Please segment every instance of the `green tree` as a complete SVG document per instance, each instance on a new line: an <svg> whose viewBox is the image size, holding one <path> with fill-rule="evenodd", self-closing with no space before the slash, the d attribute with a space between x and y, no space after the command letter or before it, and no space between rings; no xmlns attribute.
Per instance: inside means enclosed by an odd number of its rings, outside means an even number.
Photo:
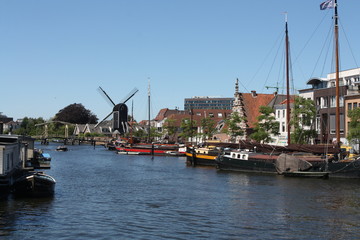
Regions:
<svg viewBox="0 0 360 240"><path fill-rule="evenodd" d="M141 128L140 128L137 130L133 131L133 136L140 139L145 139L147 135L145 131Z"/></svg>
<svg viewBox="0 0 360 240"><path fill-rule="evenodd" d="M62 121L72 123L80 124L84 124L88 123L93 124L97 123L98 119L96 115L94 115L91 111L87 109L81 104L73 103L75 104L71 104L66 107L62 109L55 115L54 120L57 121Z"/></svg>
<svg viewBox="0 0 360 240"><path fill-rule="evenodd" d="M279 135L279 123L276 119L274 115L273 116L274 111L271 107L267 106L260 106L259 110L260 114L257 118L257 123L255 123L254 133L250 134L250 138L263 143L269 143L273 141L273 140L270 135Z"/></svg>
<svg viewBox="0 0 360 240"><path fill-rule="evenodd" d="M178 130L178 127L175 125L176 121L175 119L171 119L167 118L165 121L164 126L163 124L164 128L164 131L165 129L166 133L173 142L175 137L175 136Z"/></svg>
<svg viewBox="0 0 360 240"><path fill-rule="evenodd" d="M182 119L180 128L181 128L182 131L181 132L179 135L184 141L188 140L190 138L196 137L196 121L192 120L188 118L183 118L185 119Z"/></svg>
<svg viewBox="0 0 360 240"><path fill-rule="evenodd" d="M233 141L235 141L238 136L243 136L245 130L241 128L240 124L247 119L244 119L246 118L240 116L238 112L233 112L228 119L225 120L226 125L227 127L222 131L227 134L231 137L232 142Z"/></svg>
<svg viewBox="0 0 360 240"><path fill-rule="evenodd" d="M360 139L360 108L356 108L348 111L348 116L350 119L348 133L347 137L349 141L357 139Z"/></svg>
<svg viewBox="0 0 360 240"><path fill-rule="evenodd" d="M152 142L153 140L161 137L162 135L158 130L156 127L151 127L150 130L150 137Z"/></svg>
<svg viewBox="0 0 360 240"><path fill-rule="evenodd" d="M216 131L216 122L210 117L206 117L201 120L201 124L202 130L201 137L205 138L203 139L208 139L212 137Z"/></svg>
<svg viewBox="0 0 360 240"><path fill-rule="evenodd" d="M15 134L31 136L34 136L42 133L39 132L39 127L36 126L36 124L40 124L45 122L46 121L42 118L32 118L24 117L19 129L14 130L14 132Z"/></svg>
<svg viewBox="0 0 360 240"><path fill-rule="evenodd" d="M317 133L313 126L315 122L316 114L316 109L314 101L310 99L306 99L302 97L296 97L295 99L293 112L292 113L292 119L290 122L290 124L294 129L291 135L291 143L296 143L301 144L310 143L311 139L316 137Z"/></svg>

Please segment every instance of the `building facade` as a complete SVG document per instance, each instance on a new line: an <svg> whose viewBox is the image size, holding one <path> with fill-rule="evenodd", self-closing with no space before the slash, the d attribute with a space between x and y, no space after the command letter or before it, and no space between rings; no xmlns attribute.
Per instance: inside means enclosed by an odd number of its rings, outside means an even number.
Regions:
<svg viewBox="0 0 360 240"><path fill-rule="evenodd" d="M185 111L189 111L191 109L216 109L231 110L234 99L235 98L227 98L207 97L194 97L192 98L185 98L184 103L184 109Z"/></svg>
<svg viewBox="0 0 360 240"><path fill-rule="evenodd" d="M332 143L336 137L336 84L335 73L329 73L326 78L311 78L306 84L313 86L309 89L300 90L307 96L312 96L317 109L316 126L316 130L318 134L316 141L318 143ZM339 72L339 102L340 124L339 128L340 134L340 142L347 143L346 136L347 127L346 125L349 120L346 118L348 107L346 104L351 104L351 107L357 106L357 100L353 101L351 96L346 98L350 101L345 104L345 97L359 93L360 75L360 68L347 70Z"/></svg>

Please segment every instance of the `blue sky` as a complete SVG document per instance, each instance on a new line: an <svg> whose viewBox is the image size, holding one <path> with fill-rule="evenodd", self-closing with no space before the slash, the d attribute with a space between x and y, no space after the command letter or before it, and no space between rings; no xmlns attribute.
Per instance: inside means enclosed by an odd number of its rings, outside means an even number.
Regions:
<svg viewBox="0 0 360 240"><path fill-rule="evenodd" d="M55 1L43 0L23 1L0 1L0 76L1 82L0 111L13 118L34 117L51 118L61 109L72 103L81 103L101 119L111 111L111 107L97 90L100 85L117 103L135 87L140 90L133 98L135 120L147 119L147 91L149 79L151 84L151 118L155 116L161 108L183 108L185 97L202 96L233 97L236 78L240 80L240 90L245 93L254 90L263 93L272 93L275 89L266 89L265 86L283 86L283 52L284 12L288 12L293 81L295 89L307 88L306 82L311 76L324 77L332 70L331 63L321 59L327 54L328 38L333 10L320 11L319 6L322 0L291 1L287 0L259 0L255 1L233 0L61 0ZM360 61L359 33L358 29L360 0L339 1L341 56L341 69L358 68L356 61ZM130 109L133 102L127 102Z"/></svg>

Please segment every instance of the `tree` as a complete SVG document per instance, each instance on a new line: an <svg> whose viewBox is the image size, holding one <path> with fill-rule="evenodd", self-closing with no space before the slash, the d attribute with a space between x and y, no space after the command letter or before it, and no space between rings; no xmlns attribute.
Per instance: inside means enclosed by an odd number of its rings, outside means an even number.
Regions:
<svg viewBox="0 0 360 240"><path fill-rule="evenodd" d="M279 135L279 123L276 119L274 115L273 116L274 111L271 107L267 106L260 106L259 110L260 114L257 118L257 123L255 123L254 133L250 135L250 139L251 138L259 142L266 143L272 142L273 140L270 135Z"/></svg>
<svg viewBox="0 0 360 240"><path fill-rule="evenodd" d="M306 99L302 97L296 97L295 99L293 112L292 115L292 119L289 124L294 127L294 131L291 135L291 143L297 143L301 144L310 143L311 139L317 136L316 130L312 126L315 122L316 113L316 109L314 101L310 99Z"/></svg>
<svg viewBox="0 0 360 240"><path fill-rule="evenodd" d="M227 128L223 130L223 131L231 137L232 141L235 141L238 136L243 136L245 131L240 125L245 119L244 117L240 117L239 113L237 112L233 112L230 117L231 118L226 119L225 121Z"/></svg>
<svg viewBox="0 0 360 240"><path fill-rule="evenodd" d="M348 116L350 119L348 133L347 137L349 141L357 139L360 139L360 108L356 108L348 111Z"/></svg>
<svg viewBox="0 0 360 240"><path fill-rule="evenodd" d="M183 120L182 118L180 129L181 127L182 131L179 135L186 141L187 139L195 137L196 131L194 131L194 128L196 128L196 121L192 120L191 120L188 118L184 118Z"/></svg>
<svg viewBox="0 0 360 240"><path fill-rule="evenodd" d="M42 118L31 118L25 117L22 122L19 128L14 131L15 134L23 135L34 136L40 134L39 132L38 134L38 127L34 125L38 124L43 123L46 121Z"/></svg>
<svg viewBox="0 0 360 240"><path fill-rule="evenodd" d="M302 97L296 97L295 99L293 112L292 113L292 120L290 121L290 125L293 126L293 132L291 135L291 142L300 144L309 143L311 139L316 137L317 133L313 126L315 122L316 113L316 109L314 101L310 99L306 99Z"/></svg>
<svg viewBox="0 0 360 240"><path fill-rule="evenodd" d="M156 127L151 127L150 130L150 137L152 140L153 141L155 139L157 139L161 137L161 134Z"/></svg>
<svg viewBox="0 0 360 240"><path fill-rule="evenodd" d="M217 130L215 124L216 124L214 120L210 117L206 117L201 120L202 134L201 134L204 139L208 139L212 137L216 131Z"/></svg>
<svg viewBox="0 0 360 240"><path fill-rule="evenodd" d="M147 135L145 131L141 128L140 128L137 130L133 131L133 133L134 137L142 139L145 139Z"/></svg>
<svg viewBox="0 0 360 240"><path fill-rule="evenodd" d="M175 125L176 121L175 119L171 119L167 118L165 121L164 126L164 130L165 130L167 135L168 135L170 139L174 140L176 134L178 129L179 128Z"/></svg>
<svg viewBox="0 0 360 240"><path fill-rule="evenodd" d="M88 123L93 124L97 123L98 119L96 115L94 115L91 111L87 109L81 104L73 103L75 104L71 104L64 108L59 111L55 116L54 120L59 121L70 122L68 123L84 124Z"/></svg>

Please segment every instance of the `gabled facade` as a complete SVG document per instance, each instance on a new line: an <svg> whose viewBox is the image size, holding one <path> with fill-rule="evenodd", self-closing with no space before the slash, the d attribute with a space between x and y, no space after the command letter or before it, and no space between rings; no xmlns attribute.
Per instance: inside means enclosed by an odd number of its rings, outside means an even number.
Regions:
<svg viewBox="0 0 360 240"><path fill-rule="evenodd" d="M258 116L260 116L259 110L261 106L269 106L273 107L277 104L284 99L283 95L278 95L277 93L273 94L260 94L255 91L251 91L251 93L243 93L239 92L238 81L237 79L235 86L234 102L233 105L232 112L238 112L239 116L243 117L246 119L240 123L239 126L245 130L245 135L237 138L236 141L243 139L247 139L250 134L252 133L257 121Z"/></svg>
<svg viewBox="0 0 360 240"><path fill-rule="evenodd" d="M108 135L112 135L112 125L111 121L106 121L104 122L95 128L95 125L97 124L76 124L74 130L73 135L77 136L81 134L92 133L96 133Z"/></svg>

